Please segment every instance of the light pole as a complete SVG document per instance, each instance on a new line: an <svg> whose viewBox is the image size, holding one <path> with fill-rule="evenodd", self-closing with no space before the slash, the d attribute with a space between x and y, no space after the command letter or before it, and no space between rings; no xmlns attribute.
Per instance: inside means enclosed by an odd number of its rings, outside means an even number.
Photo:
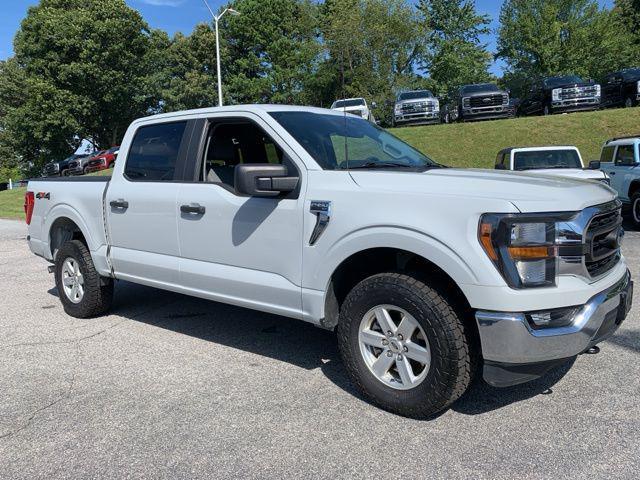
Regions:
<svg viewBox="0 0 640 480"><path fill-rule="evenodd" d="M223 106L222 88L221 75L220 58L219 39L219 29L218 24L220 19L228 12L233 15L240 15L240 13L232 8L226 8L220 15L216 16L213 11L210 7L206 0L202 0L210 12L214 20L215 25L216 47L217 78L218 89L218 93L219 107Z"/></svg>

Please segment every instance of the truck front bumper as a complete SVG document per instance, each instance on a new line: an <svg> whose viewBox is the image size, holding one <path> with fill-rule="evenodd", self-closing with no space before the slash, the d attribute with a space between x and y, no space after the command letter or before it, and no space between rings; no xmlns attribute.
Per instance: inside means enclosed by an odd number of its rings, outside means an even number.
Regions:
<svg viewBox="0 0 640 480"><path fill-rule="evenodd" d="M581 98L566 100L553 101L551 105L552 113L567 113L585 110L594 110L600 108L600 97L585 97Z"/></svg>
<svg viewBox="0 0 640 480"><path fill-rule="evenodd" d="M499 312L478 310L476 316L485 364L483 374L486 381L493 386L503 387L526 382L542 376L546 371L561 362L577 355L609 337L614 333L625 318L631 306L633 291L633 283L627 270L625 275L612 286L595 295L579 309L568 326L553 328L533 329L526 318L526 312Z"/></svg>

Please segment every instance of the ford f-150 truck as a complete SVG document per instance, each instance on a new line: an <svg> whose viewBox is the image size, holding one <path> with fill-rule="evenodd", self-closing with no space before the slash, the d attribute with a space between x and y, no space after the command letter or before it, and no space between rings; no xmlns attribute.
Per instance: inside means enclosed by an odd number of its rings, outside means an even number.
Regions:
<svg viewBox="0 0 640 480"><path fill-rule="evenodd" d="M495 169L502 170L527 171L538 174L566 177L583 180L594 180L610 184L610 178L600 170L600 162L593 162L588 169L584 167L583 161L577 146L542 146L540 147L511 147L501 150L496 157Z"/></svg>
<svg viewBox="0 0 640 480"><path fill-rule="evenodd" d="M633 293L630 275L619 247L622 234L619 203L614 192L604 184L498 171L445 168L372 123L352 115L316 108L250 105L177 112L135 120L127 130L112 177L71 177L65 180L31 180L24 200L30 250L49 261L65 312L82 319L107 312L118 279L304 320L336 332L343 362L354 384L375 404L402 415L424 418L444 409L463 394L480 367L485 380L495 386L513 385L542 376L549 368L586 351L613 334L627 314Z"/></svg>

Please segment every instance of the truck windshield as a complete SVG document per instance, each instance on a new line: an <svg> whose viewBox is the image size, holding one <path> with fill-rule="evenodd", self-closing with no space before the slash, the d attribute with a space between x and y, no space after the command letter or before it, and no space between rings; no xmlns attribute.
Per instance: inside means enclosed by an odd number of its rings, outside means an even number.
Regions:
<svg viewBox="0 0 640 480"><path fill-rule="evenodd" d="M345 100L339 100L333 103L332 108L341 108L358 106L362 106L366 105L364 99L349 99Z"/></svg>
<svg viewBox="0 0 640 480"><path fill-rule="evenodd" d="M562 86L567 84L578 83L585 83L581 77L574 75L569 75L565 76L547 78L544 82L547 88L553 88Z"/></svg>
<svg viewBox="0 0 640 480"><path fill-rule="evenodd" d="M427 90L422 91L418 91L406 92L399 94L398 99L399 101L408 100L427 98L433 97L433 93Z"/></svg>
<svg viewBox="0 0 640 480"><path fill-rule="evenodd" d="M500 91L496 84L478 84L476 85L468 85L461 88L461 94L469 94L481 92L496 92Z"/></svg>
<svg viewBox="0 0 640 480"><path fill-rule="evenodd" d="M580 158L576 150L570 150L525 151L514 153L514 170L526 170L560 168L574 168L583 169Z"/></svg>
<svg viewBox="0 0 640 480"><path fill-rule="evenodd" d="M299 111L282 111L269 113L316 161L324 170L390 168L424 170L441 166L399 139L368 121L352 116L345 116Z"/></svg>

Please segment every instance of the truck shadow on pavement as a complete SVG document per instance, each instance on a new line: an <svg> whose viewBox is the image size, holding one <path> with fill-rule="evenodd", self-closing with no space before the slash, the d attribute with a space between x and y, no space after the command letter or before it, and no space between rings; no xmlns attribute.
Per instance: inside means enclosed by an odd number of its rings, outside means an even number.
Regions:
<svg viewBox="0 0 640 480"><path fill-rule="evenodd" d="M363 401L369 403L352 385L347 376L339 356L335 334L301 321L210 301L121 281L116 284L114 303L110 313L132 321L143 323L181 334L288 363L307 370L319 368L327 378L337 386ZM478 378L463 397L450 408L456 412L468 415L477 415L493 411L538 395L552 393L551 387L565 375L573 362L551 371L542 378L527 384L501 389L491 387ZM53 288L48 292L57 297L58 291Z"/></svg>

